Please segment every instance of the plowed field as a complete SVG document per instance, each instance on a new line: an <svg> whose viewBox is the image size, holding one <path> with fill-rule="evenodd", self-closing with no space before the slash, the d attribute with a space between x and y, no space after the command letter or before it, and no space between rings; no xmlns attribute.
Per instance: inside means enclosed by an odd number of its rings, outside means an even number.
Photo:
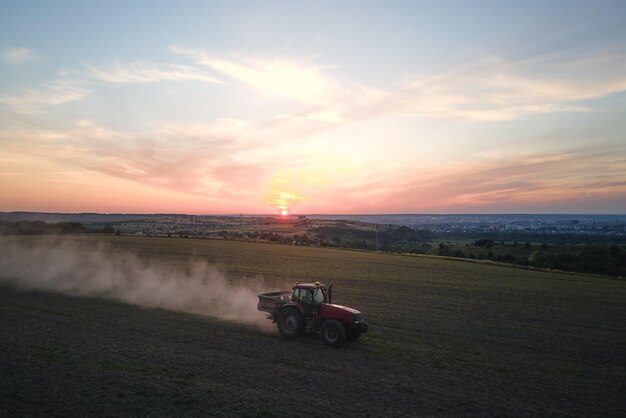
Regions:
<svg viewBox="0 0 626 418"><path fill-rule="evenodd" d="M544 272L432 258L227 241L131 237L69 237L81 249L94 247L103 239L114 253L133 253L150 265L184 269L191 258L211 263L235 283L263 278L269 292L293 282L318 280L334 284L335 302L362 310L371 331L343 349L326 348L314 334L288 341L273 329L180 312L141 307L112 300L25 289L12 284L0 284L0 416L488 416L625 416L626 406L626 281L576 275ZM54 245L54 239L44 236L35 240Z"/></svg>

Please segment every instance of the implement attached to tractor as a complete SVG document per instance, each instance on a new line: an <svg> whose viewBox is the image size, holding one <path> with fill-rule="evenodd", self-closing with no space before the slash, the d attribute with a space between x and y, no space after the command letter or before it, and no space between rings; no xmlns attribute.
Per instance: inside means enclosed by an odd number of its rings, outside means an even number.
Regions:
<svg viewBox="0 0 626 418"><path fill-rule="evenodd" d="M268 318L277 323L279 331L285 337L296 337L304 332L311 333L320 333L322 341L329 346L341 346L348 340L357 340L363 333L367 332L368 327L359 311L348 307L331 303L332 293L332 284L327 288L319 282L313 283L297 283L291 291L281 291L259 294L258 310L269 313Z"/></svg>

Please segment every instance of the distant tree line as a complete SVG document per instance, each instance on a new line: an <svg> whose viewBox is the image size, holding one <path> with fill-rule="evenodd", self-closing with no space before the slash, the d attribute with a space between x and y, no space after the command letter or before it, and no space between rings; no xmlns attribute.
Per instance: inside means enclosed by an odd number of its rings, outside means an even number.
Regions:
<svg viewBox="0 0 626 418"><path fill-rule="evenodd" d="M574 272L626 277L626 246L620 246L615 244L607 245L585 245L576 250L564 250L558 245L550 245L543 243L534 246L529 243L507 245L503 243L497 244L492 240L478 240L464 251L460 248L442 243L432 253L436 255L453 257L494 261L536 268L569 271ZM506 249L515 249L517 247L528 254L514 254ZM490 250L485 252L482 248Z"/></svg>
<svg viewBox="0 0 626 418"><path fill-rule="evenodd" d="M257 240L292 245L316 246L366 250L375 250L377 246L376 239L376 230L366 229L358 229L349 226L343 227L326 226L317 228L313 228L303 234L284 234L272 232L250 231L231 231L223 230L216 232L215 236L223 239L242 240ZM379 231L378 238L378 250L386 252L419 253L427 253L432 247L424 241L430 237L430 233L426 231L416 231L407 227L390 225Z"/></svg>
<svg viewBox="0 0 626 418"><path fill-rule="evenodd" d="M478 232L467 231L469 232L437 232L432 234L444 241L469 240L484 241L486 244L488 241L499 242L544 242L548 244L626 244L626 235L610 234L575 233L561 232L553 233L510 231Z"/></svg>
<svg viewBox="0 0 626 418"><path fill-rule="evenodd" d="M329 246L367 250L374 250L378 247L379 251L391 252L424 253L430 250L429 240L433 239L434 235L430 231L420 230L416 230L405 226L389 225L381 225L379 230L371 229L361 229L350 226L343 227L339 226L324 226L311 229L321 241L322 246Z"/></svg>
<svg viewBox="0 0 626 418"><path fill-rule="evenodd" d="M81 234L90 233L119 234L119 231L115 230L111 225L107 225L99 229L90 229L85 227L82 223L76 222L62 222L52 223L41 221L18 221L14 222L6 221L0 221L0 235L39 235L62 234Z"/></svg>
<svg viewBox="0 0 626 418"><path fill-rule="evenodd" d="M83 224L76 222L67 222L49 223L41 221L20 221L14 222L0 221L0 234L7 235L33 235L56 234L74 234L85 233L86 229Z"/></svg>

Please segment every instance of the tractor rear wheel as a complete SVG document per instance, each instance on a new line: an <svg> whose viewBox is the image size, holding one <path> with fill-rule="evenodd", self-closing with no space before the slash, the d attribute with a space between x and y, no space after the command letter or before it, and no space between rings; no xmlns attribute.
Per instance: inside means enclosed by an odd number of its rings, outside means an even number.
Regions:
<svg viewBox="0 0 626 418"><path fill-rule="evenodd" d="M278 325L279 332L284 336L289 337L295 337L301 334L303 330L304 326L304 319L301 313L297 309L293 308L286 308L280 312L279 316Z"/></svg>
<svg viewBox="0 0 626 418"><path fill-rule="evenodd" d="M344 345L346 341L346 332L345 328L342 323L336 320L331 319L324 322L321 328L320 333L322 341L327 345L334 347L336 347Z"/></svg>

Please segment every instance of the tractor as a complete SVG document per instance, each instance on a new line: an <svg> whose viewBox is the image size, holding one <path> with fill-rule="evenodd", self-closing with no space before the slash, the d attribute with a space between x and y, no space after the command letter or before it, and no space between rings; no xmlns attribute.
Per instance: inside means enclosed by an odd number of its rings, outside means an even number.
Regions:
<svg viewBox="0 0 626 418"><path fill-rule="evenodd" d="M327 345L335 347L342 346L349 340L356 340L364 333L369 329L360 311L345 306L332 304L332 284L328 288L320 282L313 283L296 283L291 292L287 291L281 291L259 294L258 310L269 313L268 318L277 324L279 332L286 337L296 337L304 333L319 333L323 342Z"/></svg>

